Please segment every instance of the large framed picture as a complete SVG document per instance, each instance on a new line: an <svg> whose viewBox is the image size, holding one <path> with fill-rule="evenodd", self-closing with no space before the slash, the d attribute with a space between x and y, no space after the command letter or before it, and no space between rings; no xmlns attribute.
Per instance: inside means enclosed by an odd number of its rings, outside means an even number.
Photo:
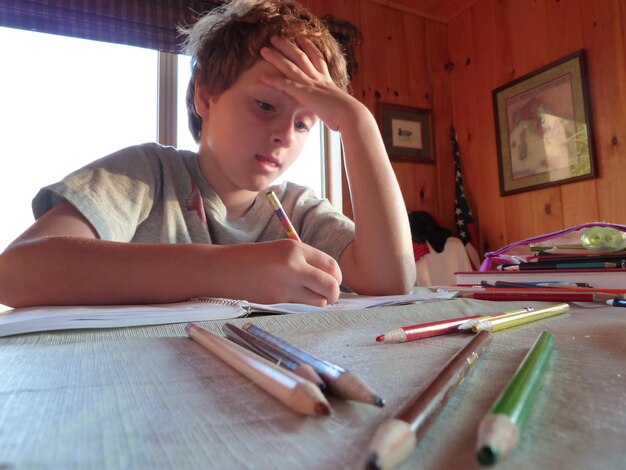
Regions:
<svg viewBox="0 0 626 470"><path fill-rule="evenodd" d="M435 160L433 148L432 112L430 110L382 103L377 104L377 116L386 150L388 155L392 159L434 164Z"/></svg>
<svg viewBox="0 0 626 470"><path fill-rule="evenodd" d="M501 196L595 177L595 160L592 142L592 124L589 110L584 51L579 51L541 69L502 86L493 91Z"/></svg>

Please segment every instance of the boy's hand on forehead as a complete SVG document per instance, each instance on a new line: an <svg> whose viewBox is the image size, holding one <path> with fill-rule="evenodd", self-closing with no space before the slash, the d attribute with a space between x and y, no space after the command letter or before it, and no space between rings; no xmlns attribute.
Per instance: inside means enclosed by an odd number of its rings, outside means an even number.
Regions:
<svg viewBox="0 0 626 470"><path fill-rule="evenodd" d="M315 114L333 130L340 130L345 108L355 100L338 87L333 81L329 73L327 64L321 52L308 38L296 38L296 44L274 35L271 41L272 47L263 47L260 51L262 58L274 66L282 73L283 77L266 75L262 77L263 82L285 93Z"/></svg>

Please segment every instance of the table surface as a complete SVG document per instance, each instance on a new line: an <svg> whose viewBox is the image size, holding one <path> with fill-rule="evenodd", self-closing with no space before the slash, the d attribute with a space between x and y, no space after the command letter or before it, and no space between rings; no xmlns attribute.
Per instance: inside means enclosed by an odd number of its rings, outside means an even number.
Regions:
<svg viewBox="0 0 626 470"><path fill-rule="evenodd" d="M492 313L527 305L542 306L542 302L490 302L467 299L422 302L414 305L321 314L276 315L233 320L238 326L249 320L316 355L356 372L388 401L384 408L328 397L333 411L330 417L303 417L295 414L186 336L183 324L114 329L53 332L0 338L0 469L37 468L268 468L277 469L364 468L369 442L378 425L398 411L406 401L421 391L443 366L471 337L467 334L451 334L403 344L377 345L374 337L396 327L480 313ZM494 334L490 345L400 469L480 468L475 458L476 428L541 331L552 331L556 337L555 348L518 448L497 466L502 469L557 468L582 469L626 467L626 309L580 304L566 314ZM200 323L208 329L219 334L223 321Z"/></svg>

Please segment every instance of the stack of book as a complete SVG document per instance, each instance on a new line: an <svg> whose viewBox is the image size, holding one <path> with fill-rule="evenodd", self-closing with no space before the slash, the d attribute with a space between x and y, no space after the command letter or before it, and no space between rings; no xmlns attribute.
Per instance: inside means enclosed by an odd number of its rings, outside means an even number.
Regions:
<svg viewBox="0 0 626 470"><path fill-rule="evenodd" d="M581 247L556 247L534 246L529 246L533 253L523 262L515 264L502 264L494 270L486 271L456 272L456 283L460 286L481 286L506 287L506 283L512 287L516 284L540 285L544 287L575 287L601 289L619 289L626 290L626 251L606 252L595 252L586 250Z"/></svg>

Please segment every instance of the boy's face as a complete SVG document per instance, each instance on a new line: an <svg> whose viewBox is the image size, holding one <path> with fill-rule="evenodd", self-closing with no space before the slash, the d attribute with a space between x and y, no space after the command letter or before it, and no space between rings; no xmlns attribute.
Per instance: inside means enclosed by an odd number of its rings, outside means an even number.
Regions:
<svg viewBox="0 0 626 470"><path fill-rule="evenodd" d="M262 75L284 76L274 66L263 60L259 60L250 68L242 73L236 82L216 99L207 98L208 108L203 112L201 104L197 109L203 120L200 148L202 163L208 165L206 177L220 196L226 191L244 190L257 192L266 188L294 162L304 146L310 130L318 117L286 94L261 82Z"/></svg>

